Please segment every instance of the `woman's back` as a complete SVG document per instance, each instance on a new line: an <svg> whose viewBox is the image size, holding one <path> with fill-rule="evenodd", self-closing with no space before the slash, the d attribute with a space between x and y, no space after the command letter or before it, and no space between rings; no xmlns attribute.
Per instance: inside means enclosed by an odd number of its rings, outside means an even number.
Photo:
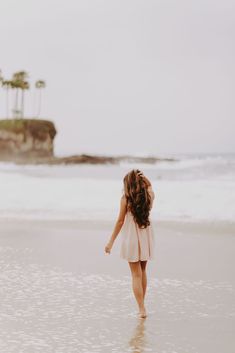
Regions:
<svg viewBox="0 0 235 353"><path fill-rule="evenodd" d="M131 262L140 261L138 260L145 261L151 259L153 259L154 255L154 232L151 220L150 218L150 225L145 228L140 228L138 224L136 223L133 215L131 211L127 210L124 223L121 231L122 243L121 241L120 257L127 260ZM150 185L148 190L151 200L150 204L150 208L152 208L155 195Z"/></svg>

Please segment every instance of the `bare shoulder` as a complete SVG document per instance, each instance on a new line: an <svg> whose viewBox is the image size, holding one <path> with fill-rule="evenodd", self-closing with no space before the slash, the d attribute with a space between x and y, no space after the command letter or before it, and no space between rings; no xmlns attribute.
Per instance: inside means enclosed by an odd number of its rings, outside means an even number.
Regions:
<svg viewBox="0 0 235 353"><path fill-rule="evenodd" d="M126 197L124 193L121 198L121 202L122 204L126 204Z"/></svg>
<svg viewBox="0 0 235 353"><path fill-rule="evenodd" d="M127 212L127 204L125 195L122 195L120 202L120 207L119 220L124 221L126 212Z"/></svg>

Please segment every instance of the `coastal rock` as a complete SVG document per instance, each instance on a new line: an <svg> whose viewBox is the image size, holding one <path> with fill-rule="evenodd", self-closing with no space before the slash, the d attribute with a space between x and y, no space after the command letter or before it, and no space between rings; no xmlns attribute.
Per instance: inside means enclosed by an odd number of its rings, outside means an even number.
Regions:
<svg viewBox="0 0 235 353"><path fill-rule="evenodd" d="M37 158L45 157L49 157L53 156L53 141L56 134L56 130L53 122L47 120L31 119L6 119L4 120L0 120L0 160L11 160L15 161L20 160L29 160Z"/></svg>
<svg viewBox="0 0 235 353"><path fill-rule="evenodd" d="M20 164L45 164L49 165L72 164L119 164L120 162L135 163L143 163L154 164L160 161L176 161L172 158L159 158L152 156L141 157L128 155L114 156L90 155L84 154L59 157L55 156L54 153L53 143L57 132L54 123L48 120L30 119L6 119L4 120L0 120L0 161L11 161Z"/></svg>
<svg viewBox="0 0 235 353"><path fill-rule="evenodd" d="M75 155L63 157L58 157L54 156L48 157L39 157L32 159L21 159L16 161L17 164L36 164L59 165L83 164L119 164L120 162L135 163L139 163L154 164L161 161L165 161L172 162L176 161L176 159L170 158L144 157L128 156L106 156L90 155L82 154L80 155Z"/></svg>

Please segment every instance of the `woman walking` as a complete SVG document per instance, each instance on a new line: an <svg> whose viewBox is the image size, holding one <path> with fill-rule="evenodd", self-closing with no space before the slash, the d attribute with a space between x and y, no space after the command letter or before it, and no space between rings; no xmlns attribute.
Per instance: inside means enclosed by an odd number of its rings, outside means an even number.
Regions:
<svg viewBox="0 0 235 353"><path fill-rule="evenodd" d="M132 276L132 287L139 309L139 317L144 318L147 316L144 302L147 285L146 267L147 261L153 259L154 251L154 233L152 224L149 218L155 195L150 182L139 169L133 169L123 178L124 188L124 193L121 198L119 215L112 234L109 241L105 247L105 252L110 254L113 245L116 238L120 231L122 231L122 239L120 253L120 257L128 261Z"/></svg>

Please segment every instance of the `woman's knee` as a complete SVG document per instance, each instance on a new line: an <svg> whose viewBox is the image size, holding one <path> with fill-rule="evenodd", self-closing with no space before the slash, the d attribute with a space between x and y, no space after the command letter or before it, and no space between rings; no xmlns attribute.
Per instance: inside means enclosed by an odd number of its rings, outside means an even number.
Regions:
<svg viewBox="0 0 235 353"><path fill-rule="evenodd" d="M142 278L142 272L141 267L139 262L134 262L136 263L129 263L130 265L132 276L132 277L137 279L138 278Z"/></svg>
<svg viewBox="0 0 235 353"><path fill-rule="evenodd" d="M136 279L140 279L141 281L142 277L142 271L140 270L132 273L132 277Z"/></svg>
<svg viewBox="0 0 235 353"><path fill-rule="evenodd" d="M145 272L147 263L147 261L140 261L140 264L142 272Z"/></svg>

